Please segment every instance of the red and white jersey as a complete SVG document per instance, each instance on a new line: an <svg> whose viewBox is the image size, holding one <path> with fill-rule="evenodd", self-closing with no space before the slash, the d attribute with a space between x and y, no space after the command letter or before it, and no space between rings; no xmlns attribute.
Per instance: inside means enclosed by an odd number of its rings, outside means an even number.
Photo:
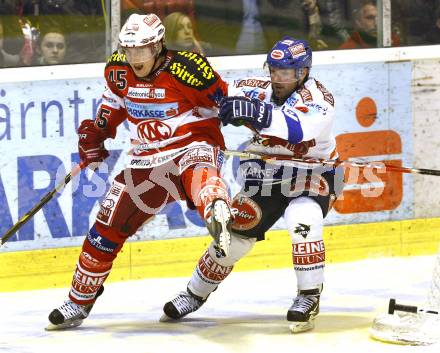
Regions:
<svg viewBox="0 0 440 353"><path fill-rule="evenodd" d="M167 51L164 63L146 79L137 78L130 66L125 60L125 56L115 52L109 57L105 70L106 87L96 119L96 126L106 130L108 136L114 138L117 126L125 120L128 121L132 146L131 159L127 167L142 168L153 167L181 154L189 145L206 144L224 149L224 141L220 129L220 122L217 117L216 100L227 93L227 85L212 68L206 58L196 53L180 51Z"/></svg>
<svg viewBox="0 0 440 353"><path fill-rule="evenodd" d="M334 118L334 99L332 95L320 82L313 78L309 78L301 89L294 92L281 106L272 101L272 87L269 77L254 77L234 81L233 85L229 87L228 96L244 95L250 98L257 98L272 105L272 120L270 126L261 130L254 138L246 150L270 154L277 154L292 155L298 158L309 158L332 159L337 158L336 144L332 129ZM292 128L298 129L299 124L292 124L290 119L299 122L303 140L294 144L289 142L289 136L292 132Z"/></svg>

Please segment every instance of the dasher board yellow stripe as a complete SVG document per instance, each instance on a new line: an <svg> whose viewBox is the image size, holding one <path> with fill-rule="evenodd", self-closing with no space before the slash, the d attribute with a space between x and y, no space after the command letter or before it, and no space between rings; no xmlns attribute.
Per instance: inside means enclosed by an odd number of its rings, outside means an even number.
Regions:
<svg viewBox="0 0 440 353"><path fill-rule="evenodd" d="M436 252L440 243L440 218L431 218L377 223L330 226L324 228L324 235L327 263L344 262L372 258L398 256L428 255ZM202 254L211 241L210 236L126 243L115 262L109 281L118 281L157 277L189 277ZM79 247L0 253L0 292L40 289L69 286L80 251ZM234 271L245 271L291 267L291 240L286 230L269 231L265 241L258 242L250 253L237 264Z"/></svg>

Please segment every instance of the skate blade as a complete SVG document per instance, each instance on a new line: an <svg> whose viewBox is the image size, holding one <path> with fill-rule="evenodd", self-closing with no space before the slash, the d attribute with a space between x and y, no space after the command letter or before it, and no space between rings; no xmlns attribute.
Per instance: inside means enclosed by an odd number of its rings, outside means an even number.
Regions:
<svg viewBox="0 0 440 353"><path fill-rule="evenodd" d="M289 326L290 331L295 334L298 333L305 332L311 330L315 327L314 320L309 320L311 321L303 322L292 322Z"/></svg>
<svg viewBox="0 0 440 353"><path fill-rule="evenodd" d="M80 319L79 320L75 320L71 322L67 323L59 324L60 325L55 325L51 323L44 329L47 331L53 331L64 330L80 326L84 320Z"/></svg>
<svg viewBox="0 0 440 353"><path fill-rule="evenodd" d="M214 206L214 212L215 220L221 224L221 231L218 242L218 246L222 251L224 256L229 256L229 248L231 240L231 236L228 230L227 231L227 226L231 218L231 213L227 204L223 201L219 202L216 202Z"/></svg>
<svg viewBox="0 0 440 353"><path fill-rule="evenodd" d="M160 316L159 322L169 322L178 321L178 319L174 319L170 317L164 313L161 317Z"/></svg>

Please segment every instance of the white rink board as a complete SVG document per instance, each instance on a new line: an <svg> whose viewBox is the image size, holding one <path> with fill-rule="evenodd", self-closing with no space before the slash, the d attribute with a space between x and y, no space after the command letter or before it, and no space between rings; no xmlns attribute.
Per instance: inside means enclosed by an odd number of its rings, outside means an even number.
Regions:
<svg viewBox="0 0 440 353"><path fill-rule="evenodd" d="M0 234L2 234L38 201L48 191L55 186L55 177L63 177L70 169L73 162L78 160L76 152L77 137L75 131L80 120L94 116L103 89L104 79L94 78L27 81L12 83L0 83L0 142L2 153L0 157L0 203L5 206L0 209ZM395 155L379 155L368 159L401 159L404 165L413 166L413 141L414 131L411 94L412 74L412 62L386 63L382 61L358 64L315 65L311 74L320 80L335 96L337 115L335 127L336 135L349 132L374 132L380 130L393 130L401 137L403 153ZM99 177L83 174L72 183L59 198L53 200L27 224L23 227L18 236L19 241L14 237L8 244L6 251L80 245L96 213L99 199L104 193L106 185L123 166L124 154L128 147L127 129L121 124L116 140L107 142L107 148L115 151L110 163L110 173L102 173ZM168 208L134 236L132 240L162 239L207 234L196 212L187 209L184 203L175 203ZM339 224L408 219L414 218L414 192L412 176L403 176L403 197L398 207L390 211L381 211L346 214L339 214L333 210L327 218L327 224ZM378 118L372 126L365 128L358 124L355 117L356 104L364 97L371 97L377 105ZM234 149L243 143L249 133L243 129L229 128L224 129L228 148ZM255 69L219 71L228 81L249 75L260 75L263 71ZM234 194L239 188L232 175L233 163L229 159L225 169L225 177L230 183ZM93 198L82 198L85 189ZM282 219L274 228L285 228Z"/></svg>

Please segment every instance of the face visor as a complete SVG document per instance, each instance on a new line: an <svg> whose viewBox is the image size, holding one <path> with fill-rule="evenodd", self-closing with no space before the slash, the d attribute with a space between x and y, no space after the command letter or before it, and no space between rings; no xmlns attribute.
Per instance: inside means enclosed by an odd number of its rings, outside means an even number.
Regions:
<svg viewBox="0 0 440 353"><path fill-rule="evenodd" d="M271 77L271 83L288 84L298 82L303 76L304 72L304 68L295 69L293 68L279 68L271 66L265 63L264 68L266 75Z"/></svg>
<svg viewBox="0 0 440 353"><path fill-rule="evenodd" d="M119 51L121 54L125 54L127 62L133 64L138 64L150 61L157 56L158 48L158 43L153 44L140 47L119 47Z"/></svg>

